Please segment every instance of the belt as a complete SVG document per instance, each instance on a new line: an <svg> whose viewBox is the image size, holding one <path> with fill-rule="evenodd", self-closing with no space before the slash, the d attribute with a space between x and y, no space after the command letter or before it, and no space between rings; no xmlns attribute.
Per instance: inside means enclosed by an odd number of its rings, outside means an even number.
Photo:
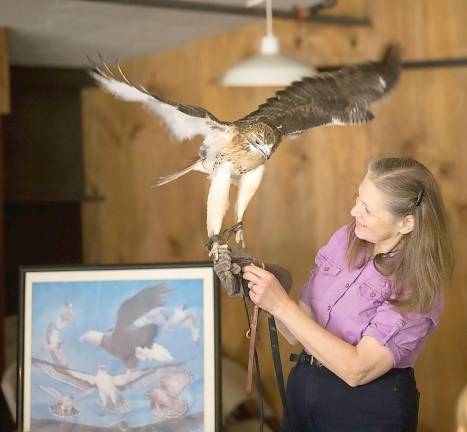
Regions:
<svg viewBox="0 0 467 432"><path fill-rule="evenodd" d="M291 354L290 357L290 361L296 362L299 363L306 363L314 367L323 367L323 364L315 357L313 355L303 352L299 354Z"/></svg>

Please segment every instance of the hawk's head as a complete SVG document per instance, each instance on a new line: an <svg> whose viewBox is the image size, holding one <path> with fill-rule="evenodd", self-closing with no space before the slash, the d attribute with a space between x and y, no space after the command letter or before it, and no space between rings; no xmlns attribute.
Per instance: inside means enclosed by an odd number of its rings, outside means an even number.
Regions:
<svg viewBox="0 0 467 432"><path fill-rule="evenodd" d="M266 160L269 159L276 147L279 143L281 138L280 132L274 127L262 122L255 122L247 125L243 133L244 139L249 148L250 151L261 153Z"/></svg>

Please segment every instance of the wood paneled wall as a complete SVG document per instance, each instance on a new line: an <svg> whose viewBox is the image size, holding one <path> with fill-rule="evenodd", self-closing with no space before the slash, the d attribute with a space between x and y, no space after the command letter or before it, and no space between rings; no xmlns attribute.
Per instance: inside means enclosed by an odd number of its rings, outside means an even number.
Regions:
<svg viewBox="0 0 467 432"><path fill-rule="evenodd" d="M10 109L10 91L9 68L9 62L7 42L7 30L4 28L0 28L0 115L9 113Z"/></svg>
<svg viewBox="0 0 467 432"><path fill-rule="evenodd" d="M3 156L4 144L4 134L2 114L6 114L9 109L9 94L10 88L8 76L9 64L9 60L6 42L6 30L0 27L0 203L3 209L4 203L4 160ZM4 364L4 331L5 301L5 273L4 260L5 256L4 243L4 219L3 210L0 212L0 347L2 347L0 358L0 373L3 372Z"/></svg>
<svg viewBox="0 0 467 432"><path fill-rule="evenodd" d="M376 119L369 125L343 128L335 127L316 129L294 140L285 141L268 164L264 180L246 213L245 222L247 243L251 252L266 261L278 263L288 268L295 279L292 295L296 296L313 264L314 254L335 229L348 222L354 193L365 172L368 159L377 155L402 154L413 156L428 166L438 178L449 211L457 263L452 286L446 292L445 312L439 329L432 335L419 359L416 370L421 394L420 431L447 431L453 428L455 399L467 377L466 315L467 249L467 155L466 148L467 68L405 71L392 96L375 108ZM160 122L135 105L118 101L94 88L83 93L85 176L87 194L103 195L104 201L84 204L83 211L85 261L92 263L113 263L205 260L205 212L208 181L198 173L192 173L160 189L150 189L156 177L175 171L196 154L199 140L175 146ZM339 64L377 58L383 45L389 41L398 41L404 47L404 59L434 59L467 55L467 4L464 0L432 1L377 0L369 1L350 0L339 5L335 12L369 16L374 24L368 28L350 28L276 21L275 30L280 37L283 51L318 65ZM252 110L275 90L270 88L222 88L218 82L226 68L257 52L259 39L264 32L264 23L258 22L240 29L124 65L128 77L163 96L186 103L204 106L222 119L232 120ZM247 343L244 337L246 324L238 318L243 315L241 301L222 296L222 323L223 353L246 363ZM265 319L261 323L260 354L267 397L280 412L280 402L275 386ZM282 340L283 361L286 373L290 367L287 356L294 351ZM224 222L228 226L234 221L230 212Z"/></svg>

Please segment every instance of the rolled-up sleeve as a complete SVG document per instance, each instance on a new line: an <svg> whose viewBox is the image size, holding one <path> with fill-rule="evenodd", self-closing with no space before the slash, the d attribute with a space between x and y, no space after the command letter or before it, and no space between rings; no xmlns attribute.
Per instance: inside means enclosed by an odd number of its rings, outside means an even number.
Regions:
<svg viewBox="0 0 467 432"><path fill-rule="evenodd" d="M362 336L370 336L378 340L381 344L389 349L392 355L394 363L394 367L405 367L411 363L411 358L417 355L422 347L427 335L433 330L438 321L428 314L412 313L405 313L399 312L390 302L384 302L377 310L376 314L362 334Z"/></svg>

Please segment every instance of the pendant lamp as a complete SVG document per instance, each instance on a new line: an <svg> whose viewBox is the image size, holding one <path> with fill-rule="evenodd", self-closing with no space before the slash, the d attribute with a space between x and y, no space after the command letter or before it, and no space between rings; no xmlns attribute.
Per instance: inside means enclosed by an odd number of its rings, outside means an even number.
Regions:
<svg viewBox="0 0 467 432"><path fill-rule="evenodd" d="M261 40L260 53L227 70L222 79L221 84L224 86L285 86L293 81L298 80L306 76L312 76L318 72L312 66L301 63L281 54L280 51L279 41L272 31L272 0L266 0L266 35ZM249 4L257 4L259 1L254 1Z"/></svg>

